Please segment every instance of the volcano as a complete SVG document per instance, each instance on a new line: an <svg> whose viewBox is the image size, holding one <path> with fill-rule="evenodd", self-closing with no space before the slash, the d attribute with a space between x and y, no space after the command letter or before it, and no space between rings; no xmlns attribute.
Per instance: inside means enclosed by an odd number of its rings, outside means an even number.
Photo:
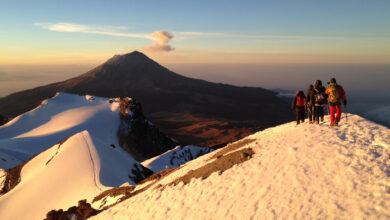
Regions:
<svg viewBox="0 0 390 220"><path fill-rule="evenodd" d="M239 87L225 84L208 82L203 80L190 78L177 74L167 69L138 51L122 55L116 55L108 60L103 64L79 76L63 81L15 93L0 99L0 114L10 117L14 117L38 106L42 100L52 97L58 92L65 92L83 95L87 94L104 97L122 97L127 96L132 97L141 102L146 116L165 133L184 143L212 146L229 142L239 139L256 131L288 121L292 118L288 105L285 101L277 97L276 93L262 88L252 87Z"/></svg>

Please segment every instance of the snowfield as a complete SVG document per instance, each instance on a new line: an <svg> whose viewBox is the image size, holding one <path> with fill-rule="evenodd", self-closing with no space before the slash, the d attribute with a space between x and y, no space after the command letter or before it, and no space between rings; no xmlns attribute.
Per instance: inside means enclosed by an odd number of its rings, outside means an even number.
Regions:
<svg viewBox="0 0 390 220"><path fill-rule="evenodd" d="M20 172L20 182L15 187L5 194L0 196L0 219L43 219L51 209L66 209L77 204L79 200L85 199L90 200L103 191L125 183L136 184L130 177L137 175L133 170L142 167L139 163L119 146L117 134L120 121L119 116L119 103L105 98L73 95L61 93L55 97L45 101L37 108L14 119L5 125L0 127L0 169L0 187L4 182L5 178L3 170L13 167L27 160Z"/></svg>
<svg viewBox="0 0 390 220"><path fill-rule="evenodd" d="M154 172L158 172L165 169L177 167L191 160L200 156L201 155L206 154L214 150L211 148L195 146L191 145L185 146L179 146L160 155L144 161L141 164L145 167L149 168Z"/></svg>
<svg viewBox="0 0 390 220"><path fill-rule="evenodd" d="M305 123L298 126L293 122L261 131L242 140L243 146L235 150L250 148L255 152L252 158L223 172L215 172L206 178L193 179L187 184L169 185L174 181L189 172L219 159L212 159L214 155L224 150L224 148L211 153L189 162L160 180L152 180L162 187L151 187L91 218L94 219L232 219L390 219L390 129L369 121L357 115L349 115L347 124L344 117L339 128L329 127L329 118L319 125ZM135 188L141 189L150 183L144 183Z"/></svg>
<svg viewBox="0 0 390 220"><path fill-rule="evenodd" d="M119 146L117 135L117 131L120 122L119 117L119 102L114 102L110 103L108 98L95 97L92 101L90 96L81 96L63 93L59 93L53 98L43 101L41 105L34 109L15 118L6 124L0 127L0 168L4 169L8 169L20 163L29 159L34 155L47 149L64 139L81 131L86 130L93 136L98 137L105 143Z"/></svg>
<svg viewBox="0 0 390 220"><path fill-rule="evenodd" d="M65 143L56 145L35 157L24 166L21 173L21 181L16 187L6 194L0 197L0 213L1 219L43 219L50 210L63 208L77 205L77 199L92 199L93 196L108 188L101 184L99 172L102 166L100 162L99 154L90 135L86 131L77 134L68 139ZM108 178L107 174L104 174Z"/></svg>

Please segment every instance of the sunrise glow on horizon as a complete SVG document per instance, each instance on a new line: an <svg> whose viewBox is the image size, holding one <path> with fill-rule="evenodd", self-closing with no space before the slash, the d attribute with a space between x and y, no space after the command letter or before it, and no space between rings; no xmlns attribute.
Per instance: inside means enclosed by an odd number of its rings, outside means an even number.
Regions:
<svg viewBox="0 0 390 220"><path fill-rule="evenodd" d="M3 3L0 11L1 23L0 65L29 64L97 64L116 54L122 54L137 50L142 51L154 59L163 63L319 63L345 63L390 64L390 31L389 27L390 15L388 11L390 3L386 1L328 1L324 2L304 1L295 2L287 1L234 1L214 2L198 1L193 3L178 1L165 2L151 1L140 3L136 1L84 1L76 1L56 2L50 1L17 1Z"/></svg>

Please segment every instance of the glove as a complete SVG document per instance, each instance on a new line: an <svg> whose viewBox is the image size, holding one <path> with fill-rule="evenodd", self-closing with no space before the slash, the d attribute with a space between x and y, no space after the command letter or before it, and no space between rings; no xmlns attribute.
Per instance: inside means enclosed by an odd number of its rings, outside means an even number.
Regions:
<svg viewBox="0 0 390 220"><path fill-rule="evenodd" d="M344 103L345 107L347 104L347 100L345 100Z"/></svg>

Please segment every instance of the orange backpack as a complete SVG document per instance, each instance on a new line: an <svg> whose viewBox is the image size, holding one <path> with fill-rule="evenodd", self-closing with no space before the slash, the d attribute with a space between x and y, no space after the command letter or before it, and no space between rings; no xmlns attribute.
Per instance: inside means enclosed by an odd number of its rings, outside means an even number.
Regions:
<svg viewBox="0 0 390 220"><path fill-rule="evenodd" d="M328 86L327 91L328 89L328 102L331 103L339 103L340 101L340 96L339 91L336 84L334 83L330 83Z"/></svg>

